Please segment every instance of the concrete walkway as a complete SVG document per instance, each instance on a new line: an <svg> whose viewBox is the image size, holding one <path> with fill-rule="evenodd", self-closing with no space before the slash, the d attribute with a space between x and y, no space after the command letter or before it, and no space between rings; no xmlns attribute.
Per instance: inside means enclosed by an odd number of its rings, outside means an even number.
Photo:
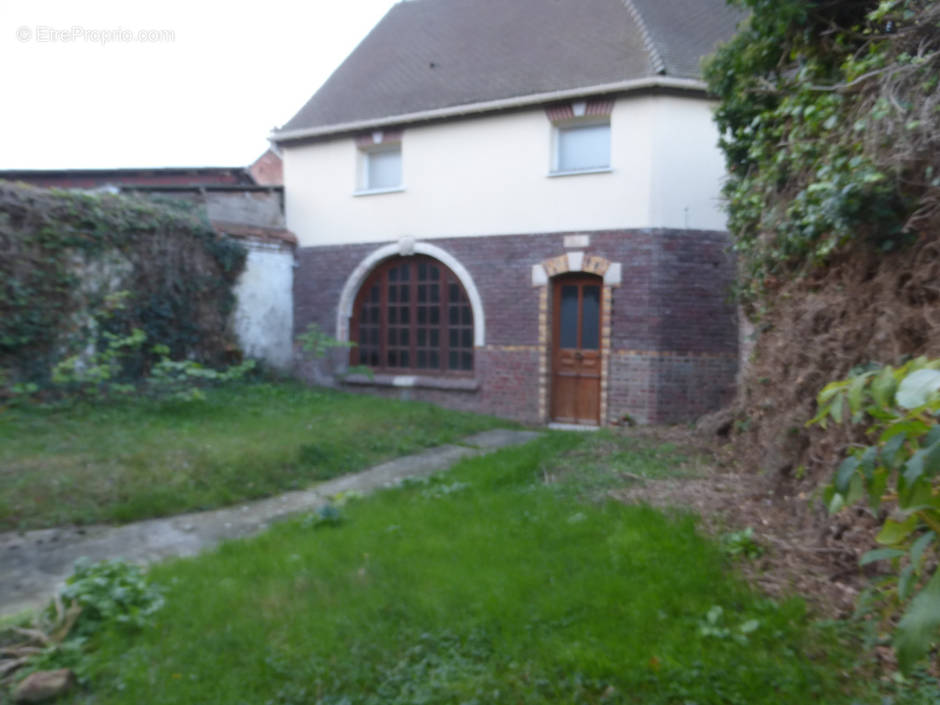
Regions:
<svg viewBox="0 0 940 705"><path fill-rule="evenodd" d="M139 563L148 563L171 557L192 556L225 540L249 536L264 530L270 523L297 513L312 511L326 504L332 495L351 490L363 493L394 485L406 478L426 477L449 468L461 459L528 442L541 435L535 432L496 429L465 438L461 445L446 445L388 462L364 471L321 483L311 488L228 508L144 521L116 527L101 525L37 530L24 533L0 533L0 616L44 605L61 586L79 557L86 557L94 561L118 558Z"/></svg>

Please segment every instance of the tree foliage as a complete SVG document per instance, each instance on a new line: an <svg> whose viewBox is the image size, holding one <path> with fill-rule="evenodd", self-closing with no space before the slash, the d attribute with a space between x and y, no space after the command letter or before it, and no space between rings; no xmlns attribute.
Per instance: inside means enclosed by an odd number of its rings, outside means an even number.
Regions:
<svg viewBox="0 0 940 705"><path fill-rule="evenodd" d="M705 69L710 88L721 100L717 118L730 175L726 185L730 226L741 263L740 294L759 310L762 296L784 277L819 264L844 247L862 244L890 251L940 221L940 2L936 0L729 0L750 11L737 36L718 51Z"/></svg>

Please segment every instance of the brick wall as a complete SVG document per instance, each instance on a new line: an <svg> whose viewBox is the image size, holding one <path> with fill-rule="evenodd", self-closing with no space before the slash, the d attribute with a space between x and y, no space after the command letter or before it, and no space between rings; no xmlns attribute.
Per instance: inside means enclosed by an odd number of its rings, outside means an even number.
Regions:
<svg viewBox="0 0 940 705"><path fill-rule="evenodd" d="M642 423L687 421L725 402L732 390L737 366L737 318L729 294L735 265L727 253L728 235L719 232L676 230L591 231L587 252L622 264L622 285L612 288L608 421L628 415ZM485 348L475 351L477 391L368 387L374 393L426 400L446 406L494 414L538 423L538 363L541 352L538 339L538 288L531 286L531 266L566 252L563 233L538 234L434 239L432 243L453 255L468 270L481 294L486 322ZM342 288L355 266L382 243L300 248L294 282L295 331L301 332L313 320L331 334L335 333L336 310Z"/></svg>

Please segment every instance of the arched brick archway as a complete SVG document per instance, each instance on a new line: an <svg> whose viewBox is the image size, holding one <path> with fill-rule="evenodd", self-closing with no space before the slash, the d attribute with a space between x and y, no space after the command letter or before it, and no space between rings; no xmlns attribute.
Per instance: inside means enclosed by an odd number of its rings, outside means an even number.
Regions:
<svg viewBox="0 0 940 705"><path fill-rule="evenodd" d="M341 293L337 310L336 329L336 339L342 342L349 341L349 323L357 293L374 268L385 260L396 255L405 256L416 254L423 254L440 261L458 278L466 293L472 309L474 322L474 347L479 348L485 346L485 315L480 294L470 274L460 261L444 249L426 242L416 242L407 237L401 240L378 248L365 257L347 278Z"/></svg>

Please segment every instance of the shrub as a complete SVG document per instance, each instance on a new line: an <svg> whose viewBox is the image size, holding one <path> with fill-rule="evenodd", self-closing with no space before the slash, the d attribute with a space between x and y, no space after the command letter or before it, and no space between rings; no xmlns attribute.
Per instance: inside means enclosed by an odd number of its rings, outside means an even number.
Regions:
<svg viewBox="0 0 940 705"><path fill-rule="evenodd" d="M809 422L825 427L829 420L842 424L848 417L853 424L865 423L872 444L853 448L835 474L834 481L825 489L824 498L831 513L867 497L871 510L877 512L884 506L891 510L875 540L884 547L867 553L860 562L890 561L896 576L881 588L884 596L897 611L905 610L896 630L894 643L901 667L908 671L925 654L940 634L940 572L937 568L937 536L940 530L940 361L920 357L897 368L890 367L860 372L849 379L828 384L818 395L818 415Z"/></svg>

